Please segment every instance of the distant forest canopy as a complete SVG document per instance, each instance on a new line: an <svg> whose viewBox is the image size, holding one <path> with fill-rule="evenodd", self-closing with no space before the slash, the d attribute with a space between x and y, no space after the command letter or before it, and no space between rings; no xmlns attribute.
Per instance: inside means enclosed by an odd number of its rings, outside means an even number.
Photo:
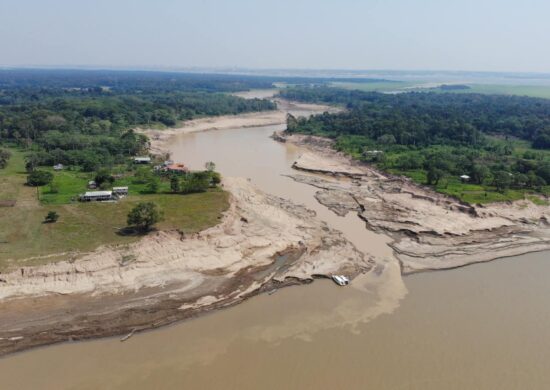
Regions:
<svg viewBox="0 0 550 390"><path fill-rule="evenodd" d="M273 88L275 83L282 83L294 85L321 85L334 82L375 83L380 82L391 83L391 80L369 78L315 77L271 76L204 73L166 72L156 71L96 70L28 69L0 69L0 89L63 89L75 93L79 90L108 89L118 92L133 93L179 91L228 92L246 91L252 89L266 89Z"/></svg>
<svg viewBox="0 0 550 390"><path fill-rule="evenodd" d="M261 99L245 99L222 92L272 86L269 82L230 77L208 78L202 76L183 78L176 82L163 74L139 72L126 78L115 72L119 83L116 88L106 88L103 82L110 73L46 71L0 71L0 144L7 141L35 151L29 158L31 166L57 164L77 165L88 171L96 170L100 166L123 161L126 156L147 152L147 139L129 129L139 126L174 126L179 121L198 117L241 113L276 109L276 105L270 101ZM84 73L89 78L81 78Z"/></svg>
<svg viewBox="0 0 550 390"><path fill-rule="evenodd" d="M289 114L287 121L287 132L326 136L336 139L336 147L357 159L374 163L380 168L394 173L407 175L417 182L433 185L438 191L450 194L469 202L482 203L494 200L508 200L521 198L526 191L535 191L550 194L550 116L550 100L524 97L469 94L422 93L386 94L320 87L283 89L281 96L292 100L343 105L348 110L333 114L326 113L308 118L295 118ZM465 177L466 183L460 181L459 176Z"/></svg>
<svg viewBox="0 0 550 390"><path fill-rule="evenodd" d="M484 142L484 135L510 136L530 141L535 149L550 149L550 100L515 96L468 94L415 93L387 94L322 87L305 88L300 87L283 90L281 96L293 100L345 105L349 111L337 114L316 116L307 121L300 121L299 132L322 133L334 136L341 134L363 135L375 140L382 136L393 136L398 144L422 146L438 144L448 144L474 146Z"/></svg>

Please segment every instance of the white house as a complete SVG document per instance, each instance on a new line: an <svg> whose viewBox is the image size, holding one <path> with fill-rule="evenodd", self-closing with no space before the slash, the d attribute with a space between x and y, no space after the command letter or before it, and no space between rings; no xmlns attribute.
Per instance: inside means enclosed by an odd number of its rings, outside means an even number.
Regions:
<svg viewBox="0 0 550 390"><path fill-rule="evenodd" d="M90 192L86 192L82 195L80 195L80 201L105 201L112 200L113 198L113 192L111 191L88 191Z"/></svg>
<svg viewBox="0 0 550 390"><path fill-rule="evenodd" d="M128 195L129 188L128 187L128 186L125 186L121 187L113 187L112 191L114 195L119 196L124 196Z"/></svg>
<svg viewBox="0 0 550 390"><path fill-rule="evenodd" d="M135 157L134 159L134 163L137 164L149 164L151 162L151 158L149 157Z"/></svg>

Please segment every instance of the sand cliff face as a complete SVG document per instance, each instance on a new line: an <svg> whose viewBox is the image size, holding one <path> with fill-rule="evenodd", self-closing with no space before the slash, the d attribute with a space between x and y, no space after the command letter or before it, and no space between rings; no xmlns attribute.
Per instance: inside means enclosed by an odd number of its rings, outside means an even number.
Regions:
<svg viewBox="0 0 550 390"><path fill-rule="evenodd" d="M0 285L0 309L4 315L0 328L0 353L72 338L124 333L133 329L142 329L170 322L193 315L201 311L236 303L257 292L289 284L311 280L315 276L343 273L351 277L371 269L373 261L361 253L338 232L331 229L315 217L315 213L291 202L259 191L246 180L229 178L224 181L225 188L232 193L232 203L221 224L190 237L184 237L176 232L159 232L151 234L134 244L124 247L104 247L73 262L62 262L36 267L28 267L2 275L3 281ZM110 322L111 317L119 319Z"/></svg>
<svg viewBox="0 0 550 390"><path fill-rule="evenodd" d="M403 273L411 273L425 270L452 268L472 263L492 260L497 258L550 249L550 207L536 205L528 200L482 206L468 205L415 184L405 178L386 175L364 164L360 164L333 150L330 141L322 138L298 135L277 134L274 138L306 147L311 152L306 152L295 162L294 167L298 170L325 174L316 176L295 174L291 176L294 180L320 188L315 197L318 201L340 215L355 211L366 223L368 228L390 234L395 239L391 245L402 265ZM328 175L344 177L347 180L331 180Z"/></svg>

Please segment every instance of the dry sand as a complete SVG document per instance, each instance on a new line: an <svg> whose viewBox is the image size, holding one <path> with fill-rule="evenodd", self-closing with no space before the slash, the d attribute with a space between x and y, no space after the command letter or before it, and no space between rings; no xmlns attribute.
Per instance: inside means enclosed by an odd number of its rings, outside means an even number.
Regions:
<svg viewBox="0 0 550 390"><path fill-rule="evenodd" d="M327 112L336 112L341 110L332 106L290 102L280 99L273 99L277 104L277 110L250 113L244 114L202 118L183 122L181 126L162 130L137 128L136 131L140 133L145 134L149 137L151 145L150 151L154 154L163 154L167 153L167 149L166 144L174 135L205 131L257 127L265 126L286 124L286 118L288 113L292 113L298 116L306 113L311 114Z"/></svg>
<svg viewBox="0 0 550 390"><path fill-rule="evenodd" d="M550 207L537 205L528 200L477 206L462 203L453 198L439 194L428 188L416 185L406 178L386 175L367 165L356 162L332 149L331 141L318 137L278 134L273 137L281 142L291 142L310 149L293 164L296 169L324 174L349 177L349 180L327 180L321 176L292 175L293 179L319 188L315 198L341 216L353 211L366 222L368 228L391 235L394 241L391 245L401 263L404 274L427 270L446 269L530 252L550 249Z"/></svg>
<svg viewBox="0 0 550 390"><path fill-rule="evenodd" d="M221 224L190 237L184 237L177 232L157 232L128 247L104 247L73 262L61 262L35 267L27 267L2 275L0 286L0 308L3 318L0 327L0 354L44 344L73 339L124 333L158 326L197 314L202 311L234 304L259 292L289 284L308 282L315 276L328 276L334 273L345 274L352 278L371 269L374 262L361 253L338 232L331 229L315 217L315 213L289 201L260 192L244 179L226 179L223 184L232 195L231 206Z"/></svg>

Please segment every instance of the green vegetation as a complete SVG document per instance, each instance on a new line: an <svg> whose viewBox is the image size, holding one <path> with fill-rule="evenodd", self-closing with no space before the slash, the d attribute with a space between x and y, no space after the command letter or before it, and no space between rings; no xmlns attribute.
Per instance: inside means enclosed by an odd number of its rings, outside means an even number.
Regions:
<svg viewBox="0 0 550 390"><path fill-rule="evenodd" d="M6 166L11 156L11 154L8 150L4 149L0 149L0 169L4 169Z"/></svg>
<svg viewBox="0 0 550 390"><path fill-rule="evenodd" d="M336 114L322 114L309 119L288 117L286 131L334 137L338 149L360 160L373 163L383 170L408 176L418 183L433 186L437 191L451 195L470 203L480 203L520 199L531 193L550 195L550 101L523 97L489 96L474 94L444 94L416 93L393 95L317 87L291 89L281 92L284 97L303 101L345 105L349 110Z"/></svg>
<svg viewBox="0 0 550 390"><path fill-rule="evenodd" d="M186 233L198 232L218 223L222 214L228 208L228 194L220 189L213 187L204 192L184 195L170 193L169 180L160 179L162 184L159 193L153 194L146 193L144 184L132 184L132 170L129 176L117 178L113 184L129 185L131 195L115 203L79 202L71 202L72 198L85 190L88 181L93 179L96 174L81 172L76 170L53 172L54 178L53 183L58 183L58 193L50 193L49 185L37 188L26 185L25 157L27 153L20 148L10 148L12 156L5 169L0 169L0 252L0 271L17 265L18 259L25 259L25 265L37 264L70 259L73 252L87 252L105 244L127 244L137 240L139 236L122 234L126 227L128 213L140 202L153 202L164 211L165 219L157 224L158 229L177 229ZM44 216L50 212L55 212L60 217L56 223L44 223ZM118 174L116 168L113 173Z"/></svg>
<svg viewBox="0 0 550 390"><path fill-rule="evenodd" d="M43 170L33 170L27 177L27 184L31 186L43 186L50 183L53 179L53 175L51 172Z"/></svg>
<svg viewBox="0 0 550 390"><path fill-rule="evenodd" d="M55 211L49 211L45 218L45 223L56 223L59 218L59 214Z"/></svg>
<svg viewBox="0 0 550 390"><path fill-rule="evenodd" d="M152 227L163 219L163 212L159 210L156 204L152 202L141 202L134 206L128 214L127 219L127 225L135 227L139 230L144 232L149 231Z"/></svg>
<svg viewBox="0 0 550 390"><path fill-rule="evenodd" d="M434 92L471 93L497 95L511 95L550 99L550 86L546 85L525 85L503 84L481 84L477 83L462 85L468 88L458 88L452 84L448 84L435 88L414 88L423 82L378 82L368 83L346 82L335 82L330 84L334 87L369 92Z"/></svg>

